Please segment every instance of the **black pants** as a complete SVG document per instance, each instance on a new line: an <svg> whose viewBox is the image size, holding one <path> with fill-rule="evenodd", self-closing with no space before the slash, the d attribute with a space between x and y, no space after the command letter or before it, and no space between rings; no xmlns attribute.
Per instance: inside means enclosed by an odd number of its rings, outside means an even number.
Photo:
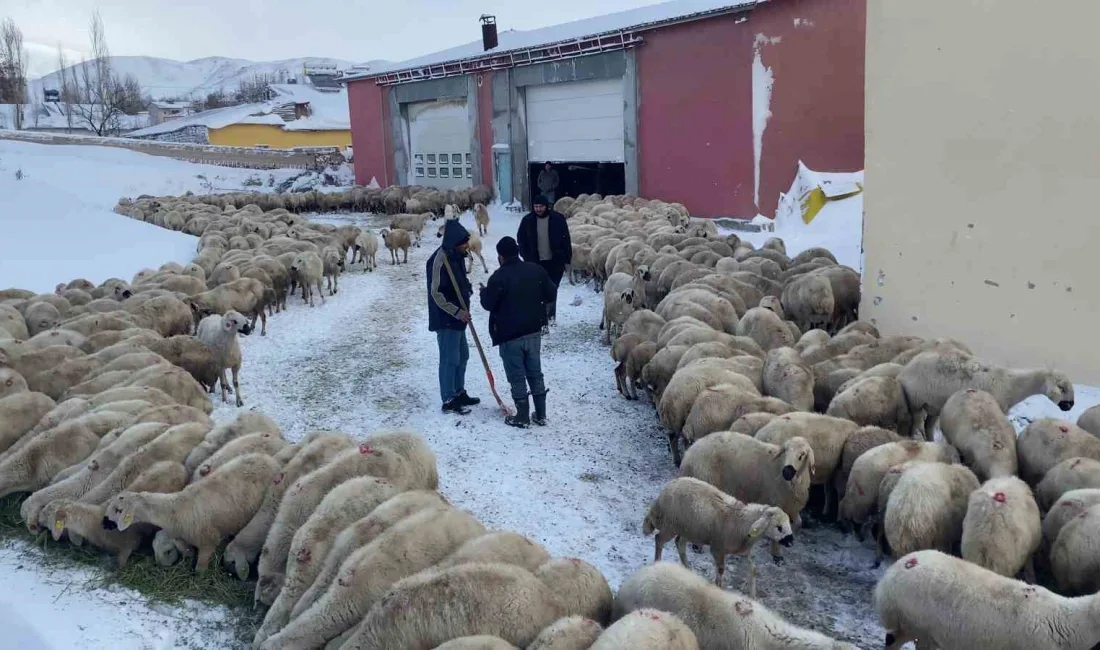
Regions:
<svg viewBox="0 0 1100 650"><path fill-rule="evenodd" d="M560 283L564 273L565 265L553 259L551 260L541 260L537 263L545 270L556 287L560 287ZM554 302L546 304L546 311L548 320L552 321L556 321L556 293Z"/></svg>

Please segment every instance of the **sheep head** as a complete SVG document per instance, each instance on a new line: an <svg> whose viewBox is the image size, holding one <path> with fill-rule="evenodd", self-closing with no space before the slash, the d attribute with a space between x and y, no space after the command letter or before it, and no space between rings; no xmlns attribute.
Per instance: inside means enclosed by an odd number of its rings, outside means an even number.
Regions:
<svg viewBox="0 0 1100 650"><path fill-rule="evenodd" d="M139 505L139 499L136 493L125 491L120 493L108 502L105 512L105 528L108 521L116 525L119 531L124 531L134 523Z"/></svg>
<svg viewBox="0 0 1100 650"><path fill-rule="evenodd" d="M803 438L797 436L790 439L775 452L774 457L781 460L781 475L784 480L789 482L794 480L805 468L809 468L812 476L815 472L815 464L813 451L808 442Z"/></svg>
<svg viewBox="0 0 1100 650"><path fill-rule="evenodd" d="M228 311L222 318L222 326L226 333L234 332L243 334L247 336L251 333L251 328L248 319L238 312L234 311Z"/></svg>
<svg viewBox="0 0 1100 650"><path fill-rule="evenodd" d="M756 539L762 536L769 540L790 547L793 543L794 539L790 520L787 514L781 509L770 505L751 527L749 533L750 538Z"/></svg>
<svg viewBox="0 0 1100 650"><path fill-rule="evenodd" d="M68 514L68 510L66 506L62 504L57 506L53 516L53 522L50 529L51 534L55 542L59 541L66 528Z"/></svg>
<svg viewBox="0 0 1100 650"><path fill-rule="evenodd" d="M1044 394L1063 411L1070 411L1074 406L1074 387L1072 382L1065 374L1051 370L1046 377L1044 388Z"/></svg>

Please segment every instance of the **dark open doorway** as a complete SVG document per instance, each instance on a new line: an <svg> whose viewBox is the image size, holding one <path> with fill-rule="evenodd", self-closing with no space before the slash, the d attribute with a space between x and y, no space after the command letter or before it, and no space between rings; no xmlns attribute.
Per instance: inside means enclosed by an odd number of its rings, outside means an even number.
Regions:
<svg viewBox="0 0 1100 650"><path fill-rule="evenodd" d="M558 173L559 183L555 196L555 201L565 196L576 197L580 195L597 193L603 196L625 193L625 167L623 163L567 162L555 162L550 165ZM540 193L537 181L540 173L544 168L545 163L530 163L529 168L529 185L531 193L527 203Z"/></svg>

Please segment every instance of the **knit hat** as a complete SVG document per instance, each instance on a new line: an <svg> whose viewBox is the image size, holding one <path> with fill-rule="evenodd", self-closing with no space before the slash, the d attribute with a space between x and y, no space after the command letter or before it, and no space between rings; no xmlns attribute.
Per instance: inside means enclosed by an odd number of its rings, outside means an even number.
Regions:
<svg viewBox="0 0 1100 650"><path fill-rule="evenodd" d="M516 240L509 236L507 236L498 241L496 246L496 250L499 255L507 260L519 256L519 249Z"/></svg>
<svg viewBox="0 0 1100 650"><path fill-rule="evenodd" d="M545 196L540 194L535 197L533 201L532 205L541 205L549 207L549 201Z"/></svg>

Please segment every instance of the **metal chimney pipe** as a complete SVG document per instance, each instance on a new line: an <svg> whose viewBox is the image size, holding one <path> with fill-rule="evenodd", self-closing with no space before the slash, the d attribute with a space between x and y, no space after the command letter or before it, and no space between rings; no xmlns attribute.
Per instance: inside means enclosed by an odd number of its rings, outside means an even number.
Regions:
<svg viewBox="0 0 1100 650"><path fill-rule="evenodd" d="M498 37L497 28L495 20L495 16L483 14L480 18L484 51L487 51L498 46Z"/></svg>

